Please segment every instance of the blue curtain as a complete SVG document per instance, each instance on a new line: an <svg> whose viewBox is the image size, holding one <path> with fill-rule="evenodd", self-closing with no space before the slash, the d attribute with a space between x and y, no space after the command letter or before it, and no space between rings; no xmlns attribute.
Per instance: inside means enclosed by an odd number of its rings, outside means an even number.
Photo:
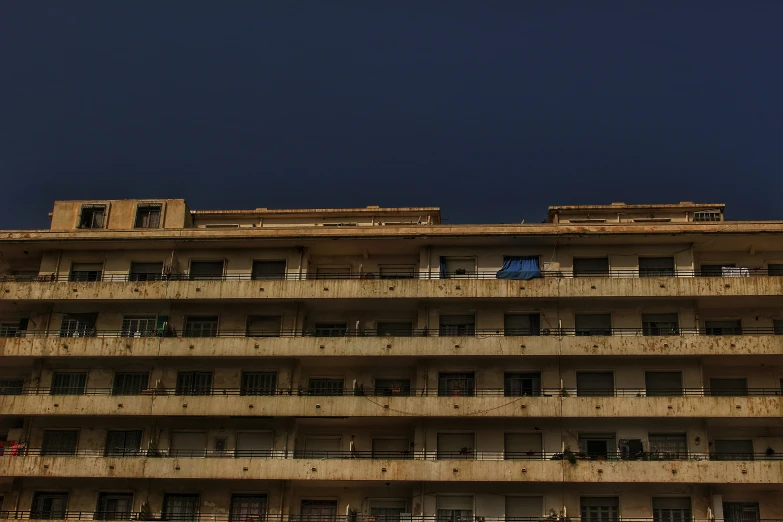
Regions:
<svg viewBox="0 0 783 522"><path fill-rule="evenodd" d="M445 279L447 278L446 265L446 257L444 256L440 256L439 261L440 259L440 265L439 269L440 271L439 273L440 279Z"/></svg>
<svg viewBox="0 0 783 522"><path fill-rule="evenodd" d="M514 256L504 256L504 264L500 271L498 271L496 276L498 279L519 280L528 280L542 277L539 265L539 259L535 256L526 256L522 257Z"/></svg>

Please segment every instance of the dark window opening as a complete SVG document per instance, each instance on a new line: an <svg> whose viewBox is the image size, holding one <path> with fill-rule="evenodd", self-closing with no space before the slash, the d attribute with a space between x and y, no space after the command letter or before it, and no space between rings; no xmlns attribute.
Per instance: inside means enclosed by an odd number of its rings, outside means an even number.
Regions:
<svg viewBox="0 0 783 522"><path fill-rule="evenodd" d="M646 395L651 397L654 396L683 396L682 373L678 372L652 371L654 372L645 372L645 377Z"/></svg>
<svg viewBox="0 0 783 522"><path fill-rule="evenodd" d="M575 334L579 336L607 336L612 335L611 314L575 314Z"/></svg>
<svg viewBox="0 0 783 522"><path fill-rule="evenodd" d="M157 320L157 316L153 315L125 315L123 319L120 333L121 337L147 337L156 335Z"/></svg>
<svg viewBox="0 0 783 522"><path fill-rule="evenodd" d="M131 281L157 281L163 279L163 262L132 262L130 270L129 279Z"/></svg>
<svg viewBox="0 0 783 522"><path fill-rule="evenodd" d="M376 334L379 336L402 337L408 337L412 336L413 330L413 326L411 322L378 322L376 330Z"/></svg>
<svg viewBox="0 0 783 522"><path fill-rule="evenodd" d="M68 493L64 492L53 493L51 492L36 492L34 495L31 508L30 518L38 520L61 520L66 518L66 511L68 500Z"/></svg>
<svg viewBox="0 0 783 522"><path fill-rule="evenodd" d="M94 229L103 228L105 223L106 205L83 205L81 209L81 213L79 225L79 228Z"/></svg>
<svg viewBox="0 0 783 522"><path fill-rule="evenodd" d="M344 392L344 379L316 378L311 378L308 383L308 391L309 395L320 396L341 396Z"/></svg>
<svg viewBox="0 0 783 522"><path fill-rule="evenodd" d="M146 372L119 372L115 374L112 391L113 395L141 395L142 392L148 388L149 378L149 374Z"/></svg>
<svg viewBox="0 0 783 522"><path fill-rule="evenodd" d="M185 318L185 327L183 333L183 337L216 337L218 333L218 316L189 316Z"/></svg>
<svg viewBox="0 0 783 522"><path fill-rule="evenodd" d="M577 396L614 396L614 387L613 372L577 372Z"/></svg>
<svg viewBox="0 0 783 522"><path fill-rule="evenodd" d="M99 493L97 509L95 515L95 520L128 520L131 518L133 495L120 493Z"/></svg>
<svg viewBox="0 0 783 522"><path fill-rule="evenodd" d="M24 379L0 379L0 395L22 395L24 388Z"/></svg>
<svg viewBox="0 0 783 522"><path fill-rule="evenodd" d="M266 514L267 499L266 495L238 495L236 494L231 496L231 505L229 522L261 522L264 518Z"/></svg>
<svg viewBox="0 0 783 522"><path fill-rule="evenodd" d="M179 372L177 376L176 395L189 395L193 396L206 395L211 395L213 372L186 371L188 372Z"/></svg>
<svg viewBox="0 0 783 522"><path fill-rule="evenodd" d="M45 430L41 450L41 455L75 455L77 446L78 430Z"/></svg>
<svg viewBox="0 0 783 522"><path fill-rule="evenodd" d="M102 263L72 263L68 281L77 282L96 282L101 281L102 277L103 265Z"/></svg>
<svg viewBox="0 0 783 522"><path fill-rule="evenodd" d="M673 257L639 257L639 273L640 277L673 277L675 274L675 265Z"/></svg>
<svg viewBox="0 0 783 522"><path fill-rule="evenodd" d="M705 325L706 335L742 335L742 327L740 318L735 320L706 320Z"/></svg>
<svg viewBox="0 0 783 522"><path fill-rule="evenodd" d="M504 380L504 396L537 396L541 395L541 376L539 372L520 372L518 373L505 373Z"/></svg>
<svg viewBox="0 0 783 522"><path fill-rule="evenodd" d="M451 396L455 397L462 396L475 396L475 374L471 372L469 373L440 373L438 384L438 396Z"/></svg>
<svg viewBox="0 0 783 522"><path fill-rule="evenodd" d="M504 336L526 336L531 335L535 336L540 335L540 314L536 313L529 314L504 314Z"/></svg>
<svg viewBox="0 0 783 522"><path fill-rule="evenodd" d="M162 517L163 520L196 521L198 517L200 499L199 495L175 494L165 494L164 499Z"/></svg>
<svg viewBox="0 0 783 522"><path fill-rule="evenodd" d="M713 396L747 396L748 394L747 378L710 378L710 394Z"/></svg>
<svg viewBox="0 0 783 522"><path fill-rule="evenodd" d="M141 448L142 431L138 430L134 430L124 431L119 430L115 431L108 431L105 452L105 456L138 456Z"/></svg>
<svg viewBox="0 0 783 522"><path fill-rule="evenodd" d="M575 258L573 260L573 273L574 277L594 277L605 276L609 274L609 260L607 257L601 258Z"/></svg>
<svg viewBox="0 0 783 522"><path fill-rule="evenodd" d="M224 271L224 261L191 261L189 275L191 280L222 280Z"/></svg>
<svg viewBox="0 0 783 522"><path fill-rule="evenodd" d="M135 224L135 228L159 228L161 223L161 204L155 204L153 205L141 205L137 207Z"/></svg>
<svg viewBox="0 0 783 522"><path fill-rule="evenodd" d="M241 386L240 395L274 395L276 390L277 376L277 372L243 372L241 379Z"/></svg>
<svg viewBox="0 0 783 522"><path fill-rule="evenodd" d="M343 322L331 323L320 322L314 324L314 335L320 337L339 337L346 336L348 331L347 323Z"/></svg>
<svg viewBox="0 0 783 522"><path fill-rule="evenodd" d="M475 335L475 315L441 315L439 319L439 336L470 336Z"/></svg>
<svg viewBox="0 0 783 522"><path fill-rule="evenodd" d="M725 263L723 264L702 264L700 270L700 275L707 277L722 277L723 273L723 268L735 268L737 264L733 263Z"/></svg>
<svg viewBox="0 0 783 522"><path fill-rule="evenodd" d="M282 316L248 316L246 328L248 338L249 337L279 337L281 333Z"/></svg>
<svg viewBox="0 0 783 522"><path fill-rule="evenodd" d="M52 383L50 389L50 395L84 395L86 388L87 372L54 372L52 378Z"/></svg>
<svg viewBox="0 0 783 522"><path fill-rule="evenodd" d="M670 335L675 335L679 334L678 313L667 313L665 314L642 314L642 323L643 335L647 336Z"/></svg>
<svg viewBox="0 0 783 522"><path fill-rule="evenodd" d="M60 337L92 337L96 335L96 330L95 326L97 318L97 313L90 313L88 314L65 314L62 318L60 330Z"/></svg>
<svg viewBox="0 0 783 522"><path fill-rule="evenodd" d="M376 379L374 385L374 392L376 396L409 396L411 392L411 383L410 379Z"/></svg>
<svg viewBox="0 0 783 522"><path fill-rule="evenodd" d="M253 263L251 276L253 280L284 280L286 277L286 260L277 260L275 261L254 261Z"/></svg>

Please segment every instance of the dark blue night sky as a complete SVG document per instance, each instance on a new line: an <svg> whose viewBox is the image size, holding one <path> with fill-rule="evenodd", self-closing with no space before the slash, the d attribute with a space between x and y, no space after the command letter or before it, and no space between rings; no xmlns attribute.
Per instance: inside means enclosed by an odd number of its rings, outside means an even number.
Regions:
<svg viewBox="0 0 783 522"><path fill-rule="evenodd" d="M711 202L726 202L728 219L783 219L783 65L783 1L658 1L464 2L450 1L211 1L3 1L0 8L0 168L3 177L0 228L45 228L53 199L185 197L194 209L441 205L446 223L542 221L549 204Z"/></svg>

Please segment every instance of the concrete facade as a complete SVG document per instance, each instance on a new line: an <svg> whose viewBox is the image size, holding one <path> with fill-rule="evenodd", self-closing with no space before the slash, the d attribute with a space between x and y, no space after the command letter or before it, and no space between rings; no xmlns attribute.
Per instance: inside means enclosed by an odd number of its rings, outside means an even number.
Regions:
<svg viewBox="0 0 783 522"><path fill-rule="evenodd" d="M49 230L2 231L0 253L0 518L245 521L372 522L584 519L588 522L643 518L659 521L783 519L783 222L727 222L722 204L551 206L546 223L509 225L442 225L438 208L275 209L192 211L184 200L56 201ZM498 278L507 257L530 259L538 271L532 279Z"/></svg>

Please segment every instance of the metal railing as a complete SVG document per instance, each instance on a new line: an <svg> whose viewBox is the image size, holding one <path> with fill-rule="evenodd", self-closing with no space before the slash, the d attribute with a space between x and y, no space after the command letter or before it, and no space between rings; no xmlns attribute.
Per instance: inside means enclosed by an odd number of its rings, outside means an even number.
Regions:
<svg viewBox="0 0 783 522"><path fill-rule="evenodd" d="M363 272L359 273L324 272L310 273L287 272L283 274L261 277L251 272L232 272L219 275L193 275L185 273L159 274L142 274L97 272L87 275L81 274L61 273L10 275L0 275L0 282L31 282L36 283L69 282L89 283L104 282L134 282L142 284L146 282L191 281L288 281L315 280L427 280L450 279L458 280L473 279L485 280L490 279L497 279L497 270L485 271L457 271L441 273L437 269L433 271L423 271L388 273ZM778 269L769 270L765 268L738 268L720 272L709 270L674 270L660 269L656 270L632 269L588 271L559 270L555 271L540 271L541 278L660 278L683 277L730 277L783 276Z"/></svg>
<svg viewBox="0 0 783 522"><path fill-rule="evenodd" d="M683 328L661 329L637 328L607 328L585 329L563 328L544 328L536 329L470 328L462 329L458 332L447 328L442 329L436 327L428 328L382 331L375 329L320 328L288 329L262 334L253 333L246 330L225 330L219 329L212 335L197 335L171 328L163 330L130 331L126 329L89 329L85 331L64 330L59 328L44 330L19 330L5 337L50 337L73 338L114 337L130 339L147 338L183 338L198 339L221 338L252 338L256 339L286 337L308 337L341 338L366 337L370 338L435 337L461 338L466 337L572 337L652 337L675 336L722 336L783 335L783 329L772 327L743 327L739 330L707 328Z"/></svg>
<svg viewBox="0 0 783 522"><path fill-rule="evenodd" d="M218 513L203 512L183 513L122 512L92 511L21 511L0 511L0 519L13 520L83 520L87 521L100 520L205 522L398 522L410 520L412 522L662 522L671 518L623 518L607 515L583 517L570 517L554 515L533 517L486 517L478 515L462 516L456 519L433 516L413 516L404 518L397 516L376 516L365 514L340 515L323 513L315 514L234 514L223 511ZM716 522L715 518L695 518L686 513L677 519L686 522ZM781 522L781 519L757 518L753 517L754 522ZM719 522L731 522L732 519L719 519Z"/></svg>
<svg viewBox="0 0 783 522"><path fill-rule="evenodd" d="M132 396L172 396L187 397L210 396L240 396L257 397L270 396L345 397L382 397L387 400L397 397L439 397L454 398L477 397L506 397L512 399L518 398L551 397L569 398L578 397L630 397L641 398L658 397L663 398L686 397L778 397L783 395L781 388L749 388L742 390L713 390L709 388L689 388L648 390L643 388L590 389L569 387L563 388L544 388L527 391L505 388L473 388L466 386L460 390L437 388L388 389L384 388L349 388L326 390L315 390L307 388L215 388L196 390L182 390L162 388L150 388L138 391L128 390L116 390L112 388L78 388L25 387L6 391L5 395L35 395L68 396L95 395L125 397Z"/></svg>
<svg viewBox="0 0 783 522"><path fill-rule="evenodd" d="M263 450L202 450L134 449L118 450L92 449L54 450L43 448L20 448L12 455L6 452L6 456L42 456L65 457L120 458L253 458L257 459L336 460L429 460L510 461L550 461L573 460L601 461L783 461L783 453L770 452L756 453L712 453L644 451L634 452L610 452L594 453L577 451L573 452L533 452L478 451L468 448L458 451L379 451Z"/></svg>

